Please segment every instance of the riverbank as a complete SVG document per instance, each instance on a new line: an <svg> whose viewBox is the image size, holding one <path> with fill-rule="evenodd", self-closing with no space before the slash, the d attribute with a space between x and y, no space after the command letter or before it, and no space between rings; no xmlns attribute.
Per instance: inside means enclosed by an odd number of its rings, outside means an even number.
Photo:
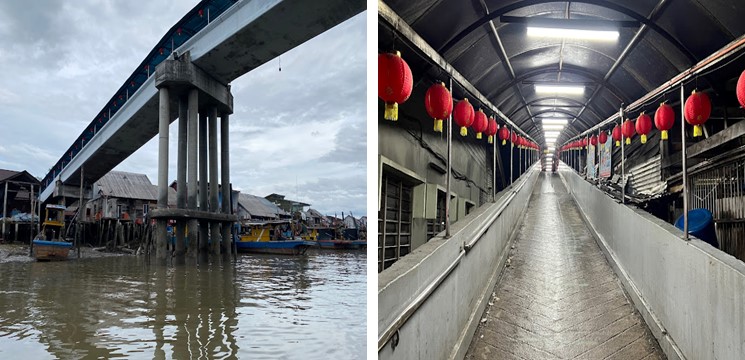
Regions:
<svg viewBox="0 0 745 360"><path fill-rule="evenodd" d="M26 244L0 244L0 264L12 262L29 262L36 261L32 257L28 256L29 252L29 246ZM92 258L97 258L115 256L125 256L130 254L122 252L106 252L97 250L93 248L83 246L85 247L81 247L81 259ZM77 250L71 249L69 255L69 259L72 260L77 259Z"/></svg>

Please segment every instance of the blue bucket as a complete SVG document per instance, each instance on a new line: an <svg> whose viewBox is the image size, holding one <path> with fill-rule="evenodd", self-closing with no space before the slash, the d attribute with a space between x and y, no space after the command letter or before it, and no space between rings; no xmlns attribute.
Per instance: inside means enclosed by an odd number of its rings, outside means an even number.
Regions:
<svg viewBox="0 0 745 360"><path fill-rule="evenodd" d="M700 208L696 209L693 209L688 212L688 233L708 243L717 248L718 248L718 241L716 235L713 217L712 213L708 210L704 208ZM676 228L683 230L684 224L684 217L681 215L675 223Z"/></svg>

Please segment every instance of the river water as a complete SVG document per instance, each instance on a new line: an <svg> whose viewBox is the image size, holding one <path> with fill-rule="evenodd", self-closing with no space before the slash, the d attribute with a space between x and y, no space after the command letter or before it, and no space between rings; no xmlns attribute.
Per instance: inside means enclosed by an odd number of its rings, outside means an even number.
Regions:
<svg viewBox="0 0 745 360"><path fill-rule="evenodd" d="M303 257L242 254L236 263L205 266L151 266L140 257L112 257L53 263L8 263L0 265L0 359L93 358L153 358L358 359L364 358L366 353L366 257L364 251L333 251L311 250Z"/></svg>

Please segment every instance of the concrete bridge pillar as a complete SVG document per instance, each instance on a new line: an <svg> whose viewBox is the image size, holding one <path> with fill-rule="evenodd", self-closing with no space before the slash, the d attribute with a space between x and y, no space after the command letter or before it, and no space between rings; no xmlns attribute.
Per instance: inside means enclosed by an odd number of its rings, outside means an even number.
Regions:
<svg viewBox="0 0 745 360"><path fill-rule="evenodd" d="M170 113L170 103L169 90L166 86L159 88L159 146L158 169L158 199L157 201L158 209L166 209L168 205L168 151L169 135ZM159 259L166 259L167 255L167 219L157 219L156 230L156 257Z"/></svg>
<svg viewBox="0 0 745 360"><path fill-rule="evenodd" d="M167 59L156 68L156 86L159 90L159 118L158 209L152 211L151 216L157 221L156 246L156 258L163 261L169 257L167 228L168 220L176 220L176 241L174 255L178 261L184 260L186 253L191 258L199 255L203 260L209 252L219 256L221 249L230 247L230 235L223 241L221 226L229 232L237 218L230 213L230 193L228 156L229 152L228 131L228 114L232 113L233 101L229 86L221 83L191 63L187 52L180 57ZM168 130L171 119L179 118L177 166L177 209L168 209ZM218 193L221 189L218 180L218 113L223 115L221 131L223 197L224 201L222 212L219 206ZM171 101L177 102L178 114L171 114ZM185 240L188 225L188 247Z"/></svg>
<svg viewBox="0 0 745 360"><path fill-rule="evenodd" d="M229 171L230 167L229 162L229 116L227 113L223 113L221 117L221 138L221 182L222 208L222 212L225 214L232 214L232 205L231 201L232 195ZM232 227L228 224L222 224L222 253L226 255L231 253L232 245Z"/></svg>

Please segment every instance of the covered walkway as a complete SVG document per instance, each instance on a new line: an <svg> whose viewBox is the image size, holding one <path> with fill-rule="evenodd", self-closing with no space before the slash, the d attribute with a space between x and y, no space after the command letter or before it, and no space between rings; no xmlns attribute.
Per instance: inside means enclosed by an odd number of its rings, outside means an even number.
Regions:
<svg viewBox="0 0 745 360"><path fill-rule="evenodd" d="M542 173L536 184L523 221L510 254L508 263L490 299L466 356L467 359L655 359L665 358L648 328L625 294L619 282L580 215L579 210L558 174Z"/></svg>

